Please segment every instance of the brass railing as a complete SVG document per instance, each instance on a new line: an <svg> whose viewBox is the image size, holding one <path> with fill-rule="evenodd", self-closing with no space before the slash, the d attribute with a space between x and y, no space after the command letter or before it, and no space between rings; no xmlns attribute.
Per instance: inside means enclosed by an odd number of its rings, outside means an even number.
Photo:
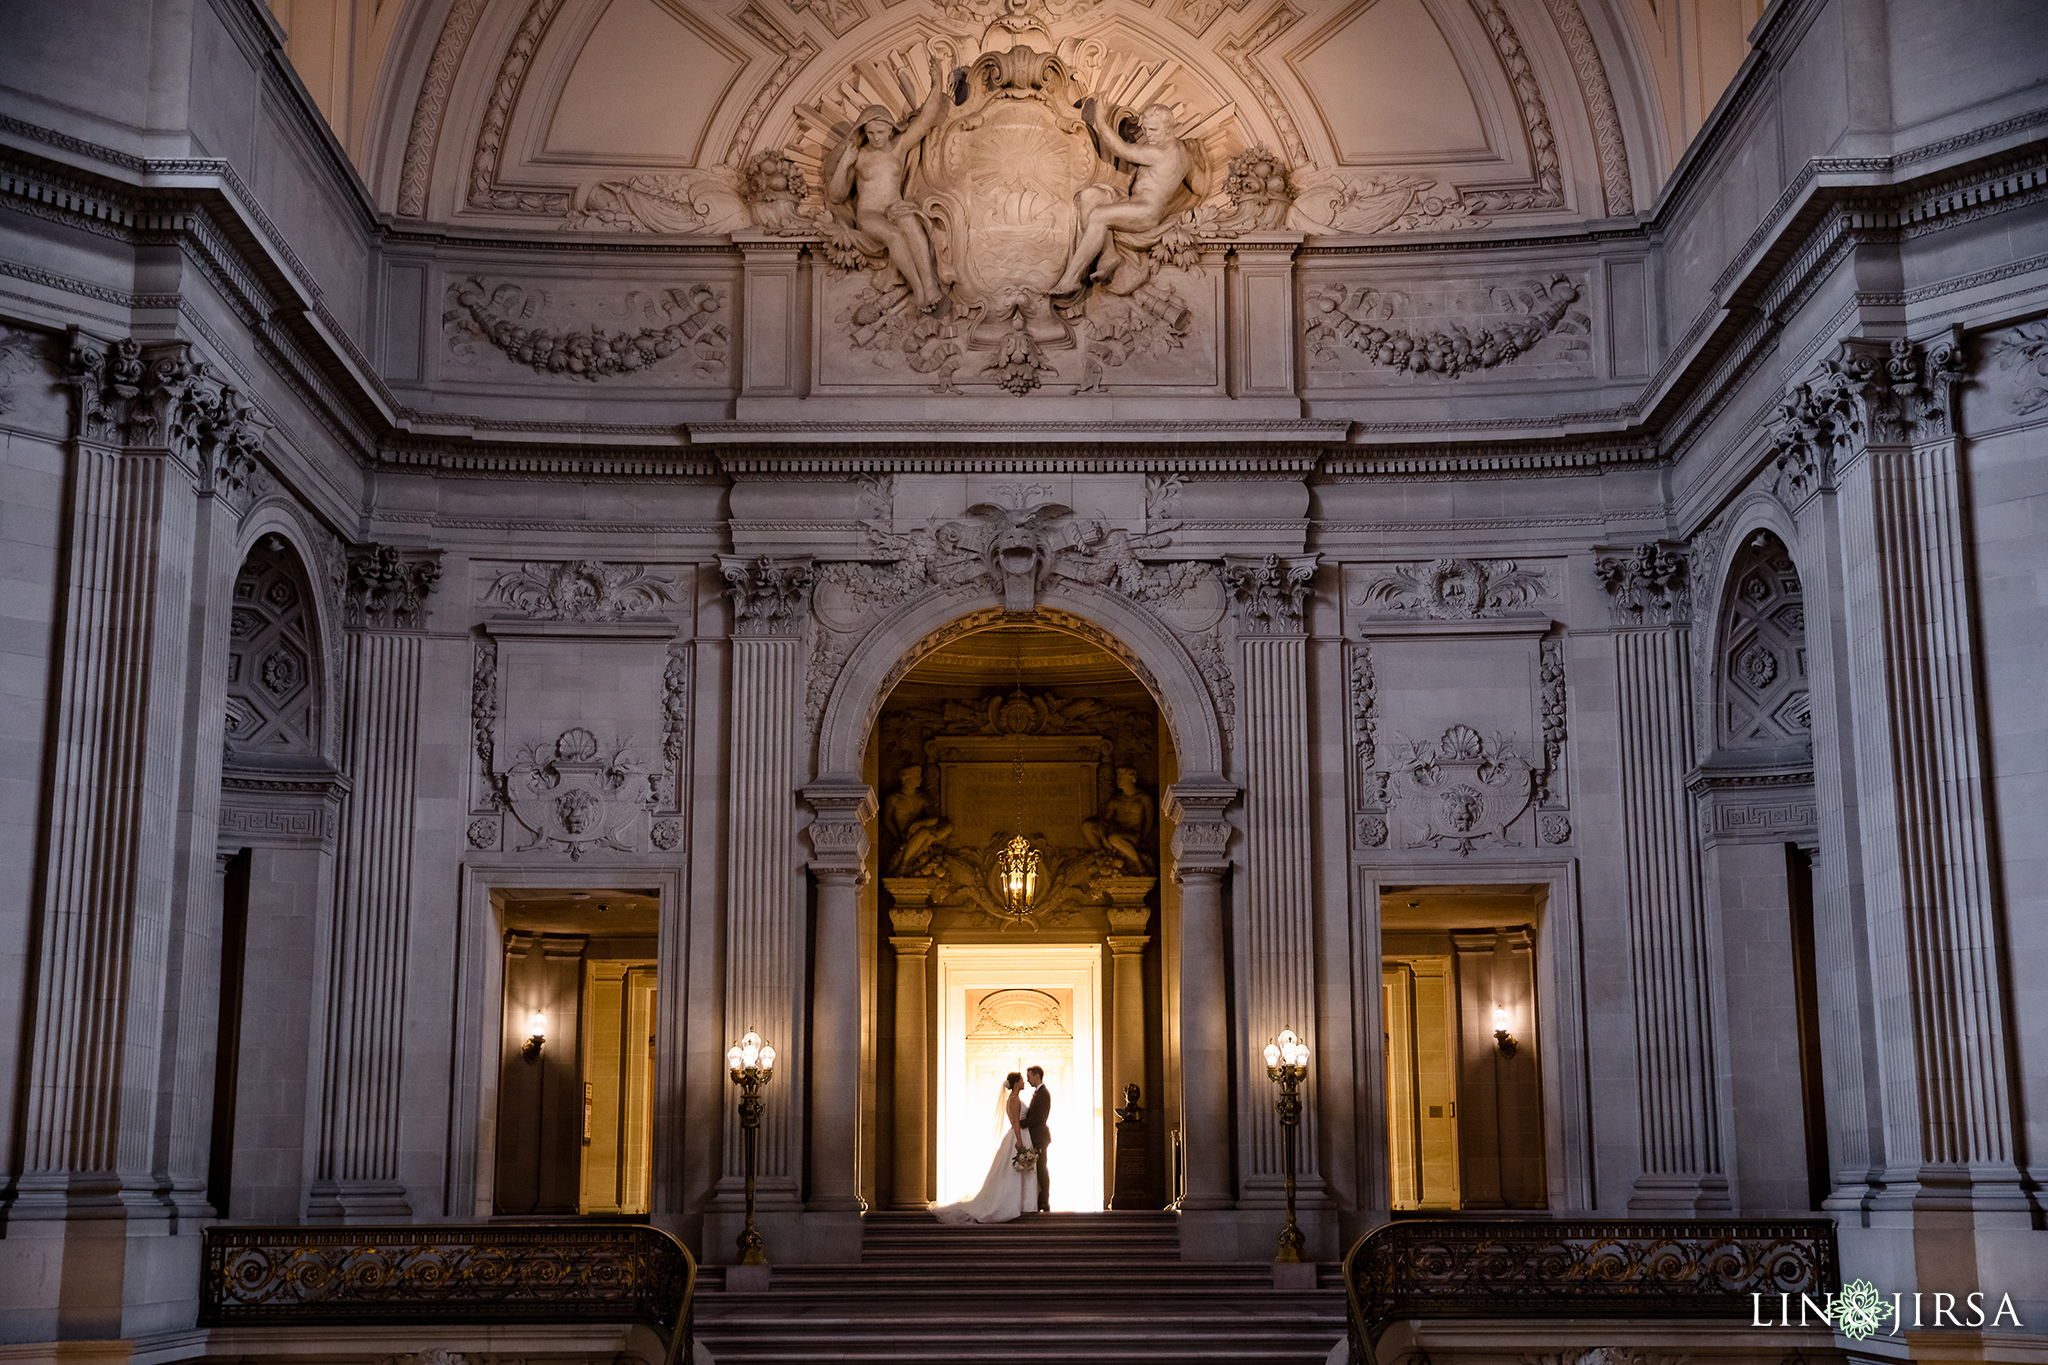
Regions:
<svg viewBox="0 0 2048 1365"><path fill-rule="evenodd" d="M1344 1261L1353 1365L1371 1360L1371 1347L1388 1324L1403 1319L1642 1318L1724 1318L1736 1325L1750 1321L1753 1293L1764 1293L1774 1306L1779 1293L1823 1295L1840 1288L1834 1224L1827 1220L1652 1221L1648 1220L1554 1221L1534 1218L1513 1220L1402 1220L1378 1228L1353 1246Z"/></svg>
<svg viewBox="0 0 2048 1365"><path fill-rule="evenodd" d="M211 1227L205 1230L199 1325L334 1326L500 1323L642 1322L667 1338L669 1365L689 1360L696 1261L680 1241L645 1225L515 1224L453 1225Z"/></svg>

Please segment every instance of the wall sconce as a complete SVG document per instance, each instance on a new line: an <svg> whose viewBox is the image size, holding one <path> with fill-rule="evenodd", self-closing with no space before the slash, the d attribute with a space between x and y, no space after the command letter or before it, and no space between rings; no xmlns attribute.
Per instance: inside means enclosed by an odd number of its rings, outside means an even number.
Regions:
<svg viewBox="0 0 2048 1365"><path fill-rule="evenodd" d="M1508 1014L1504 1007L1495 1007L1493 1014L1495 1027L1493 1035L1500 1053L1505 1057L1512 1058L1516 1054L1518 1045L1515 1039L1508 1031Z"/></svg>
<svg viewBox="0 0 2048 1365"><path fill-rule="evenodd" d="M537 1062L544 1046L548 1025L547 1015L541 1011L534 1011L529 1020L530 1035L523 1044L521 1054L523 1061L529 1064Z"/></svg>

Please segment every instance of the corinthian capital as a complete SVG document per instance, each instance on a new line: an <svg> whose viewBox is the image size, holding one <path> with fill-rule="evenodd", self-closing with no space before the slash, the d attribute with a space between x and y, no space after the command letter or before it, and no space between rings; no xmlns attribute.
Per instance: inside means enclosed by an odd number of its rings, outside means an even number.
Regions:
<svg viewBox="0 0 2048 1365"><path fill-rule="evenodd" d="M1320 556L1314 553L1302 555L1225 556L1224 579L1236 612L1240 632L1274 634L1297 634L1304 630L1304 607L1312 587Z"/></svg>
<svg viewBox="0 0 2048 1365"><path fill-rule="evenodd" d="M787 557L720 555L720 564L734 612L733 634L737 636L800 636L816 575L811 556Z"/></svg>
<svg viewBox="0 0 2048 1365"><path fill-rule="evenodd" d="M348 555L344 599L345 624L352 628L388 630L418 630L425 626L425 599L439 576L438 550L401 550L396 547L368 543L352 548Z"/></svg>

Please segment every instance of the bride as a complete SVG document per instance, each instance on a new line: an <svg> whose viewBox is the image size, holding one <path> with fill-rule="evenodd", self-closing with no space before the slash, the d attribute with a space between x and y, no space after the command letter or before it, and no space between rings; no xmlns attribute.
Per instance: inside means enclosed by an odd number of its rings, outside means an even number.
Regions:
<svg viewBox="0 0 2048 1365"><path fill-rule="evenodd" d="M1020 1147L1026 1147L1018 1127L1022 1113L1021 1091L1024 1083L1021 1073L1012 1072L1007 1075L999 1101L1001 1134L989 1170L978 1192L967 1200L937 1208L936 1215L942 1223L998 1223L1018 1218L1025 1206L1027 1184L1034 1199L1037 1189L1035 1169L1020 1171L1012 1164Z"/></svg>

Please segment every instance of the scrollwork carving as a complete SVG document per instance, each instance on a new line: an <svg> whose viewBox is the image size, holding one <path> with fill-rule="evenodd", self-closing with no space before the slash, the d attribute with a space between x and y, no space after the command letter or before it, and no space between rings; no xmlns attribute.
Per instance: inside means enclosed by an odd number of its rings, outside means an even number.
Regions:
<svg viewBox="0 0 2048 1365"><path fill-rule="evenodd" d="M1355 606L1377 606L1393 616L1442 620L1472 620L1509 615L1553 594L1544 569L1524 568L1511 559L1489 560L1441 558L1421 563L1391 566L1362 576L1351 600Z"/></svg>
<svg viewBox="0 0 2048 1365"><path fill-rule="evenodd" d="M1995 334L1987 341L1987 356L2003 372L2019 371L2019 385L2011 400L2013 411L2019 415L2027 415L2048 406L2048 322L2036 322L2018 326L2003 334Z"/></svg>
<svg viewBox="0 0 2048 1365"><path fill-rule="evenodd" d="M575 861L593 847L632 852L625 836L630 824L654 806L652 784L625 741L602 746L593 732L583 727L570 727L550 742L525 746L500 781L510 811L533 837L517 851L528 852L551 846L563 849Z"/></svg>
<svg viewBox="0 0 2048 1365"><path fill-rule="evenodd" d="M585 622L614 621L651 614L678 599L681 587L675 578L652 573L644 565L614 564L589 559L569 561L529 561L498 576L485 592L485 601L501 603L534 620Z"/></svg>
<svg viewBox="0 0 2048 1365"><path fill-rule="evenodd" d="M1547 639L1539 644L1539 682L1544 764L1538 776L1538 801L1548 806L1562 797L1559 783L1560 765L1567 734L1567 692L1563 640Z"/></svg>

